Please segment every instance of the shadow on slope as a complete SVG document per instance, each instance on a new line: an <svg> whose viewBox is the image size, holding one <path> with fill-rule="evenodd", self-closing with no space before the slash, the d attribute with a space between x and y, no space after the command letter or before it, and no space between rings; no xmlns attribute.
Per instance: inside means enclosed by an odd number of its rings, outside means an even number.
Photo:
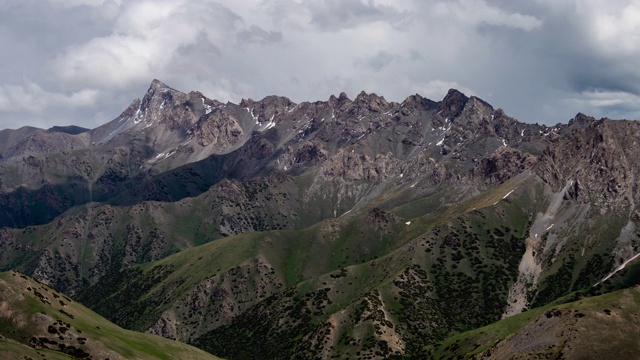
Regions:
<svg viewBox="0 0 640 360"><path fill-rule="evenodd" d="M640 344L637 340L640 333L640 289L637 285L633 287L560 305L553 304L531 310L478 329L456 335L436 345L424 348L420 353L405 357L419 359L426 358L439 359L462 358L493 359L565 358L570 359L603 358L636 358L640 350Z"/></svg>
<svg viewBox="0 0 640 360"><path fill-rule="evenodd" d="M54 358L104 358L121 359L125 358L148 359L216 359L218 358L188 345L151 335L125 330L115 325L76 302L50 288L16 272L0 273L0 354L10 354L13 359L17 354L50 356Z"/></svg>

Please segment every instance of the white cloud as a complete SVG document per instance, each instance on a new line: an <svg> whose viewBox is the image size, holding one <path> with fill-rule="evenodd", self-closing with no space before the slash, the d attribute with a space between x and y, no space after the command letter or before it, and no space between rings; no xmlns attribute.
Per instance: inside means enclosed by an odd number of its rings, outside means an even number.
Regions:
<svg viewBox="0 0 640 360"><path fill-rule="evenodd" d="M267 31L256 25L252 25L248 30L244 30L238 33L238 39L241 44L245 43L249 44L252 43L265 44L278 42L282 41L282 33L274 31Z"/></svg>
<svg viewBox="0 0 640 360"><path fill-rule="evenodd" d="M217 42L226 39L235 29L235 24L239 17L220 5L212 3L170 0L172 1L140 1L128 3L124 6L111 34L107 36L95 38L88 42L69 48L53 62L53 68L63 81L79 85L101 86L120 89L148 82L163 72L176 58L179 49L189 46L198 46L202 41Z"/></svg>
<svg viewBox="0 0 640 360"><path fill-rule="evenodd" d="M595 18L594 24L596 39L600 45L607 51L613 54L629 54L638 55L640 52L640 1L634 1L624 6L620 7L614 2L599 3L600 7L593 4L591 10Z"/></svg>
<svg viewBox="0 0 640 360"><path fill-rule="evenodd" d="M636 110L640 110L640 96L635 94L621 91L607 91L594 89L580 93L578 97L573 97L566 100L575 104L586 107L602 108L611 107L622 107L635 108Z"/></svg>
<svg viewBox="0 0 640 360"><path fill-rule="evenodd" d="M25 86L20 86L8 85L0 87L0 112L23 112L31 114L42 114L53 108L85 108L94 106L99 96L99 91L94 89L84 89L68 94L49 92L44 90L38 85L34 83L29 83Z"/></svg>

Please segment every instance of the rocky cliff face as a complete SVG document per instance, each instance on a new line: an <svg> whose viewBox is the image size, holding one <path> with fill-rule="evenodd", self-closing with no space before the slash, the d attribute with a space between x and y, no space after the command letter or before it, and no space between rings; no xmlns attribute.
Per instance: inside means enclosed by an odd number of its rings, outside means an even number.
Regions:
<svg viewBox="0 0 640 360"><path fill-rule="evenodd" d="M637 202L637 174L638 168L636 160L640 154L637 136L640 126L639 122L622 120L616 121L605 119L598 120L579 114L569 124L562 137L558 137L543 153L539 174L556 190L569 181L573 183L566 192L568 196L582 203L589 203L604 209L611 208L616 209L627 208Z"/></svg>

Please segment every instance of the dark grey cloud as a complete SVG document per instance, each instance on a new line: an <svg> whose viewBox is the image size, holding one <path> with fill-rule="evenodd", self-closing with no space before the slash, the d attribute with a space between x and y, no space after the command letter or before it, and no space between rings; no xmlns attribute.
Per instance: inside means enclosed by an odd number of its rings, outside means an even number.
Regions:
<svg viewBox="0 0 640 360"><path fill-rule="evenodd" d="M343 30L356 28L361 25L376 22L386 23L397 29L405 28L414 18L410 12L397 6L394 2L387 2L368 0L355 0L351 1L337 0L313 1L273 0L262 2L262 8L272 17L272 21L279 24L284 23L310 31L322 31L335 32Z"/></svg>
<svg viewBox="0 0 640 360"><path fill-rule="evenodd" d="M222 101L240 101L241 97L258 99L275 93L299 101L325 99L344 90L352 97L364 90L398 101L415 92L439 101L451 86L480 97L523 121L556 124L582 112L599 117L640 118L640 17L640 1L570 1L537 0L522 2L503 0L356 0L345 1L247 0L8 0L0 2L0 64L0 128L33 125L43 127L70 123L94 127L117 116L134 98L142 96L152 79L157 78L182 91L198 90Z"/></svg>
<svg viewBox="0 0 640 360"><path fill-rule="evenodd" d="M611 50L620 39L615 38L602 41L599 37L601 23L606 16L603 10L616 7L602 3L602 8L594 6L591 14L585 9L580 9L580 3L570 4L568 3L558 9L541 14L545 20L545 26L541 28L534 40L533 46L529 47L526 55L532 58L543 58L550 68L556 68L559 76L566 80L566 84L556 84L567 91L580 92L595 89L630 92L637 94L640 89L640 71L637 66L632 65L639 54L640 47L636 48L631 55ZM611 18L609 26L615 26L619 19ZM619 34L621 36L634 36L633 32Z"/></svg>
<svg viewBox="0 0 640 360"><path fill-rule="evenodd" d="M411 16L407 11L401 11L389 5L380 4L373 1L365 1L367 2L354 1L329 0L325 2L308 2L307 4L311 17L311 24L322 30L336 31L348 28L353 28L365 23L380 21L388 23L394 26L401 26L405 24Z"/></svg>
<svg viewBox="0 0 640 360"><path fill-rule="evenodd" d="M626 44L624 40L640 36L640 5L637 1L629 2L565 2L528 4L530 11L545 22L537 31L526 34L527 38L510 38L507 47L514 48L521 43L521 50L517 62L538 91L532 94L533 102L547 107L544 113L528 107L543 121L552 122L546 119L553 117L559 121L564 121L577 111L590 113L595 116L628 117L640 118L638 96L640 88L640 70L635 64L640 52L640 43ZM507 103L517 103L518 101L505 96Z"/></svg>

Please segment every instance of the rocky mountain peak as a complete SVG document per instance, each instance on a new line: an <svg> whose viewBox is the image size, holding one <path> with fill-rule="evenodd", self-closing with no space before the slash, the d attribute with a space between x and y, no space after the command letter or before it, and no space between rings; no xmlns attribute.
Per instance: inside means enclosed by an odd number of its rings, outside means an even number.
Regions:
<svg viewBox="0 0 640 360"><path fill-rule="evenodd" d="M171 88L161 81L157 79L154 79L151 83L148 91L152 91L150 90L156 91L166 89L171 89Z"/></svg>
<svg viewBox="0 0 640 360"><path fill-rule="evenodd" d="M250 98L244 99L245 98L242 98L238 105L241 107L252 107L256 102L256 101Z"/></svg>
<svg viewBox="0 0 640 360"><path fill-rule="evenodd" d="M192 106L190 108L190 96L174 89L157 80L153 80L147 92L141 102L139 108L134 116L134 123L144 122L148 126L156 125L160 123L164 123L168 125L170 131L185 130L193 125L197 119L197 117Z"/></svg>
<svg viewBox="0 0 640 360"><path fill-rule="evenodd" d="M240 102L239 106L249 111L252 118L258 123L273 122L274 125L281 121L280 116L283 115L293 109L297 105L287 97L273 96L268 96L259 101L255 101L252 99L244 99Z"/></svg>
<svg viewBox="0 0 640 360"><path fill-rule="evenodd" d="M451 119L459 116L469 99L466 95L455 89L450 89L444 98L439 104L437 110L437 114L441 117L446 119L447 118Z"/></svg>
<svg viewBox="0 0 640 360"><path fill-rule="evenodd" d="M339 102L342 103L347 102L351 102L351 100L350 100L345 92L341 92L338 97L332 94L329 98L328 101L330 104L334 104Z"/></svg>
<svg viewBox="0 0 640 360"><path fill-rule="evenodd" d="M407 97L401 104L403 106L413 106L417 104L421 105L427 103L436 103L432 101L426 98L425 98L418 94L414 94Z"/></svg>
<svg viewBox="0 0 640 360"><path fill-rule="evenodd" d="M472 128L485 127L492 127L492 124L495 117L493 113L494 111L493 107L484 101L476 97L465 98L467 97L463 95L461 96L456 96L456 99L450 100L449 105L450 114L455 113L454 122L460 125ZM462 108L458 110L460 105Z"/></svg>
<svg viewBox="0 0 640 360"><path fill-rule="evenodd" d="M456 105L460 107L464 105L469 99L465 94L456 89L451 88L453 89L449 89L447 93L443 99L441 103L446 106L452 106Z"/></svg>
<svg viewBox="0 0 640 360"><path fill-rule="evenodd" d="M260 101L262 103L275 106L284 107L289 107L297 105L287 97L281 96L269 95L271 96L267 96Z"/></svg>
<svg viewBox="0 0 640 360"><path fill-rule="evenodd" d="M180 97L180 95L185 95L185 94L170 87L155 78L151 83L147 92L143 98L143 106L146 105L148 106L153 104L153 100L157 99L159 98L163 100L172 101L174 97Z"/></svg>
<svg viewBox="0 0 640 360"><path fill-rule="evenodd" d="M428 99L418 94L416 94L408 97L400 104L402 115L407 116L411 115L418 116L421 112L426 111L432 109L436 107L438 103Z"/></svg>
<svg viewBox="0 0 640 360"><path fill-rule="evenodd" d="M344 92L341 92L339 95L338 100L344 101L347 100L351 100L346 96L348 95Z"/></svg>
<svg viewBox="0 0 640 360"><path fill-rule="evenodd" d="M369 97L369 93L368 95L365 91L361 91L356 97L354 100L354 102L366 102ZM374 93L373 95L375 95Z"/></svg>
<svg viewBox="0 0 640 360"><path fill-rule="evenodd" d="M337 98L333 95L331 95L328 101L328 105L333 108L335 109L339 109L341 111L350 108L353 102L354 101L350 100L345 92L341 92Z"/></svg>
<svg viewBox="0 0 640 360"><path fill-rule="evenodd" d="M575 125L573 126L583 127L587 126L596 121L595 117L588 116L582 113L578 113L575 117L569 120L568 125L570 126Z"/></svg>
<svg viewBox="0 0 640 360"><path fill-rule="evenodd" d="M287 97L279 96L275 96L271 95L273 96L268 96L257 102L253 102L251 105L252 108L255 108L258 113L255 115L259 117L259 121L266 121L273 120L272 117L283 114L296 106L296 104Z"/></svg>
<svg viewBox="0 0 640 360"><path fill-rule="evenodd" d="M203 104L207 104L211 106L215 106L216 107L224 105L223 103L217 100L207 98L205 95L198 91L190 91L188 95L191 100L199 100Z"/></svg>
<svg viewBox="0 0 640 360"><path fill-rule="evenodd" d="M354 101L354 103L360 106L365 106L369 110L375 112L381 112L388 107L389 104L384 97L376 95L375 93L368 94L364 91L361 91Z"/></svg>

